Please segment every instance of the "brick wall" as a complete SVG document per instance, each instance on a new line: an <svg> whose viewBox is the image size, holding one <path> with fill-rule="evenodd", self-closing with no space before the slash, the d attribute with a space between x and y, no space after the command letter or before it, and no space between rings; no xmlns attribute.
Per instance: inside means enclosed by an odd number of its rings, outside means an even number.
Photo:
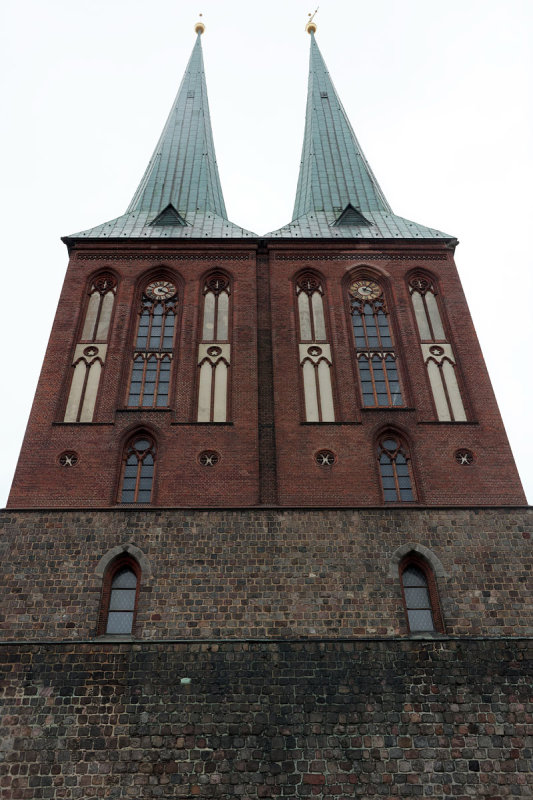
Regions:
<svg viewBox="0 0 533 800"><path fill-rule="evenodd" d="M0 580L4 593L0 621L1 639L81 639L95 636L102 588L102 574L97 572L99 561L115 547L132 544L142 552L145 562L140 588L136 635L144 641L157 638L378 636L407 635L395 554L408 544L423 548L438 561L436 578L446 633L458 635L533 635L533 587L531 541L532 515L529 509L463 509L181 510L3 512L0 516Z"/></svg>
<svg viewBox="0 0 533 800"><path fill-rule="evenodd" d="M402 797L500 800L533 795L532 744L531 641L378 641L192 644L120 644L13 645L0 647L4 712L1 722L0 796L3 800L57 798L244 798L339 798Z"/></svg>
<svg viewBox="0 0 533 800"><path fill-rule="evenodd" d="M108 507L117 505L123 449L129 434L138 426L148 427L158 443L152 504L161 507L253 506L263 503L290 506L371 506L383 503L375 439L386 425L397 428L409 443L417 503L424 505L521 505L525 500L451 253L442 242L385 243L359 242L270 242L257 252L254 243L162 243L149 246L129 241L116 246L99 241L80 244L72 254L9 501L9 507ZM402 378L405 408L362 409L345 286L351 270L366 264L386 288ZM125 409L139 294L143 281L157 274L158 265L179 284L180 329L174 358L169 410ZM426 268L438 280L468 414L467 423L437 423L408 290L407 277L414 268ZM226 424L195 423L203 281L208 270L222 267L231 276L233 313L230 382L230 421ZM310 266L322 276L332 352L336 423L306 423L299 362L294 280L297 273ZM73 353L82 324L88 286L95 272L112 269L118 280L113 322L93 423L62 423L71 378ZM219 451L222 460L213 470L199 466L198 455L207 448ZM320 468L313 457L320 448L333 450L338 460L332 468ZM65 449L79 452L79 461L75 469L60 467L58 457ZM474 451L476 461L469 467L457 465L454 455L460 447Z"/></svg>

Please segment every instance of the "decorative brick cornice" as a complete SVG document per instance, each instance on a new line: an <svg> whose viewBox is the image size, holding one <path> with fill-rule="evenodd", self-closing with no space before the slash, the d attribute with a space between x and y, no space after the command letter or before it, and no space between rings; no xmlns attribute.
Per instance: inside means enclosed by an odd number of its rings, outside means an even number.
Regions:
<svg viewBox="0 0 533 800"><path fill-rule="evenodd" d="M343 261L355 259L362 260L381 260L388 261L401 260L424 261L443 261L448 259L447 254L430 254L426 255L418 254L413 255L395 254L376 254L360 251L353 253L346 253L322 255L290 255L274 254L275 260L292 261Z"/></svg>
<svg viewBox="0 0 533 800"><path fill-rule="evenodd" d="M195 254L171 254L162 251L152 254L143 254L137 255L131 254L112 254L103 252L95 254L83 253L76 253L73 258L84 260L129 261L169 261L173 260L184 261L244 261L252 259L254 254L242 255L231 255L215 253Z"/></svg>

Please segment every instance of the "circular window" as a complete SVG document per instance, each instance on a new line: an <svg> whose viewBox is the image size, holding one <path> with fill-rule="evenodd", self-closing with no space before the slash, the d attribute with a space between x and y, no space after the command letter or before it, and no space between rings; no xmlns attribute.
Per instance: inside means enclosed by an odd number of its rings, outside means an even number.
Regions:
<svg viewBox="0 0 533 800"><path fill-rule="evenodd" d="M430 281L426 278L421 276L414 276L409 282L410 286L414 289L418 291L424 292L428 290L431 285Z"/></svg>
<svg viewBox="0 0 533 800"><path fill-rule="evenodd" d="M310 294L319 289L320 283L318 279L315 275L311 274L304 274L298 279L297 284L300 289Z"/></svg>
<svg viewBox="0 0 533 800"><path fill-rule="evenodd" d="M336 457L334 453L330 450L319 450L315 455L315 460L318 465L323 467L332 466L336 461Z"/></svg>
<svg viewBox="0 0 533 800"><path fill-rule="evenodd" d="M116 281L114 277L110 274L102 274L97 277L94 282L94 285L97 290L102 293L105 293L116 287Z"/></svg>
<svg viewBox="0 0 533 800"><path fill-rule="evenodd" d="M206 282L206 287L212 291L216 294L221 292L225 290L228 286L229 282L227 277L221 274L216 274L209 277Z"/></svg>
<svg viewBox="0 0 533 800"><path fill-rule="evenodd" d="M218 452L211 450L208 450L201 452L198 458L199 462L202 466L211 467L215 466L220 460L220 455Z"/></svg>
<svg viewBox="0 0 533 800"><path fill-rule="evenodd" d="M64 467L73 467L77 464L79 460L79 456L75 451L67 450L60 454L58 458L59 464Z"/></svg>
<svg viewBox="0 0 533 800"><path fill-rule="evenodd" d="M472 451L467 449L463 447L461 450L455 450L455 461L463 467L468 467L474 463L474 455Z"/></svg>
<svg viewBox="0 0 533 800"><path fill-rule="evenodd" d="M462 466L469 466L473 464L474 460L474 453L468 449L463 448L455 451L455 459L458 464Z"/></svg>

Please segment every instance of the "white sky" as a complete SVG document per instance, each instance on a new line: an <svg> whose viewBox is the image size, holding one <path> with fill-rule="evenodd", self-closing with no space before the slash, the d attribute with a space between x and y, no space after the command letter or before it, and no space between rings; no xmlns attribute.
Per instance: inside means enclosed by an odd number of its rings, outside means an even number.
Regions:
<svg viewBox="0 0 533 800"><path fill-rule="evenodd" d="M203 44L215 145L229 219L260 234L286 224L291 218L303 135L309 42L303 26L314 7L306 0L272 0L264 4L231 0L200 0L198 7L184 0L94 0L89 4L71 0L3 0L0 11L0 80L3 110L1 215L5 289L0 322L3 345L3 454L0 471L0 506L6 500L67 263L67 252L59 237L114 218L125 211L158 139L194 43L194 24L200 10L207 28ZM529 501L533 500L532 438L528 415L532 389L532 248L526 238L531 231L533 178L532 72L533 4L528 0L372 0L321 0L317 39L337 89L372 168L396 214L458 236L457 264Z"/></svg>

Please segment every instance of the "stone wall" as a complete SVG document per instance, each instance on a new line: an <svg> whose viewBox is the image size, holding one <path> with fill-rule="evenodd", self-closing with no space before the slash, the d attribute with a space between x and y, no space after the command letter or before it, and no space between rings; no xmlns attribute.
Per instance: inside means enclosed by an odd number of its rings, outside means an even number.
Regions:
<svg viewBox="0 0 533 800"><path fill-rule="evenodd" d="M532 745L531 642L463 640L420 641L392 640L384 641L226 643L73 643L4 645L1 649L4 712L1 723L0 796L3 800L49 798L238 798L339 798L402 797L500 800L504 798L533 796Z"/></svg>
<svg viewBox="0 0 533 800"><path fill-rule="evenodd" d="M446 633L457 635L533 635L531 526L532 516L529 509L378 509L262 510L155 510L4 512L0 517L0 579L5 595L0 616L0 639L83 639L95 637L102 590L101 558L123 546L135 546L142 556L136 637L143 640L163 638L308 637L407 635L398 571L398 555L413 545L432 559Z"/></svg>

